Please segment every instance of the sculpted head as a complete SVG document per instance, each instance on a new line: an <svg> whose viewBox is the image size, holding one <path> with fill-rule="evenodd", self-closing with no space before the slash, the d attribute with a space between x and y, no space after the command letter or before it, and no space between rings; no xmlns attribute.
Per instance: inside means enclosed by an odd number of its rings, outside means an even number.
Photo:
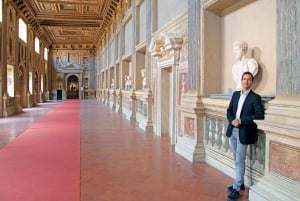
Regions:
<svg viewBox="0 0 300 201"><path fill-rule="evenodd" d="M248 49L248 44L246 42L242 41L237 41L233 43L233 47L235 56L237 59L241 59L241 57L247 53Z"/></svg>

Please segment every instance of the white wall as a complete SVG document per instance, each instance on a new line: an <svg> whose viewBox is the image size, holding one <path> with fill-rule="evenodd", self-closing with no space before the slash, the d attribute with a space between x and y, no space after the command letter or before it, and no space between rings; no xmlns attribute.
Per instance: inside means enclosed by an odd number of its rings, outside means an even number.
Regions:
<svg viewBox="0 0 300 201"><path fill-rule="evenodd" d="M125 55L131 53L132 48L133 30L132 19L130 18L125 25L125 38L124 36L125 40L124 43L125 51Z"/></svg>
<svg viewBox="0 0 300 201"><path fill-rule="evenodd" d="M139 29L140 37L140 41L138 42L141 42L145 40L146 40L146 28L147 30L146 25L146 5L145 0L140 6L140 10L139 14L140 24Z"/></svg>
<svg viewBox="0 0 300 201"><path fill-rule="evenodd" d="M188 1L186 0L157 0L157 28L159 29L161 28L169 22L171 21L180 15L188 9Z"/></svg>

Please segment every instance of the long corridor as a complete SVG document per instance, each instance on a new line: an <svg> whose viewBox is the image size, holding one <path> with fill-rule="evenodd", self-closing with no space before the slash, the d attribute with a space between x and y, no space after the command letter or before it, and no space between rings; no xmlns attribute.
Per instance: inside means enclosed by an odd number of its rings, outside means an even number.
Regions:
<svg viewBox="0 0 300 201"><path fill-rule="evenodd" d="M205 163L199 163L193 164L175 153L174 146L170 144L170 139L167 137L161 137L157 136L153 133L146 133L135 125L130 123L123 115L112 111L109 107L105 106L94 99L81 100L81 196L81 201L219 201L226 200L227 194L227 186L231 184L232 179ZM44 103L35 109L26 110L23 114L12 117L0 119L1 136L18 136L26 126L32 123L44 113L60 102ZM241 193L240 201L248 200L248 189ZM4 146L5 142L9 143L9 137L5 138L2 137L0 144ZM22 120L21 129L16 129L21 118Z"/></svg>

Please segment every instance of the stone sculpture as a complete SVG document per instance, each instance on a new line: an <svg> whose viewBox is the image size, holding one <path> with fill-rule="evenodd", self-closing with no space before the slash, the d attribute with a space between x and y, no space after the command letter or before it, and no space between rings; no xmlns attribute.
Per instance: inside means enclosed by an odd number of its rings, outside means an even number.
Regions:
<svg viewBox="0 0 300 201"><path fill-rule="evenodd" d="M143 69L141 70L142 82L142 88L143 90L146 89L146 85L147 83L146 82L145 69Z"/></svg>
<svg viewBox="0 0 300 201"><path fill-rule="evenodd" d="M257 74L258 70L258 64L256 60L252 58L250 58L246 56L248 49L248 45L246 42L242 41L237 41L233 43L233 48L235 57L239 60L235 63L234 64L232 70L233 78L236 83L236 89L239 90L242 88L241 85L241 78L243 73L247 71L252 73L254 77Z"/></svg>

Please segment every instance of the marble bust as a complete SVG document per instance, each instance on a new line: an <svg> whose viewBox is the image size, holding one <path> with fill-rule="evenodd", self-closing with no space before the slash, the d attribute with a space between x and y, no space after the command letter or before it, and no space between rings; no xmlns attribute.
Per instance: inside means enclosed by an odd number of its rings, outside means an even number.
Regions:
<svg viewBox="0 0 300 201"><path fill-rule="evenodd" d="M143 69L141 70L142 82L142 88L143 90L146 89L146 82L145 69Z"/></svg>
<svg viewBox="0 0 300 201"><path fill-rule="evenodd" d="M233 78L236 83L236 89L239 90L242 88L241 85L241 78L243 73L249 71L247 72L251 72L253 75L254 76L257 74L258 70L258 64L256 60L252 58L250 58L246 56L248 49L248 45L246 42L242 41L237 41L233 43L233 46L234 54L237 60L238 61L234 63L232 70Z"/></svg>
<svg viewBox="0 0 300 201"><path fill-rule="evenodd" d="M111 89L114 89L115 85L115 82L113 77L111 80Z"/></svg>
<svg viewBox="0 0 300 201"><path fill-rule="evenodd" d="M128 75L127 77L125 74L125 89L131 89L132 82L131 81L131 77Z"/></svg>

